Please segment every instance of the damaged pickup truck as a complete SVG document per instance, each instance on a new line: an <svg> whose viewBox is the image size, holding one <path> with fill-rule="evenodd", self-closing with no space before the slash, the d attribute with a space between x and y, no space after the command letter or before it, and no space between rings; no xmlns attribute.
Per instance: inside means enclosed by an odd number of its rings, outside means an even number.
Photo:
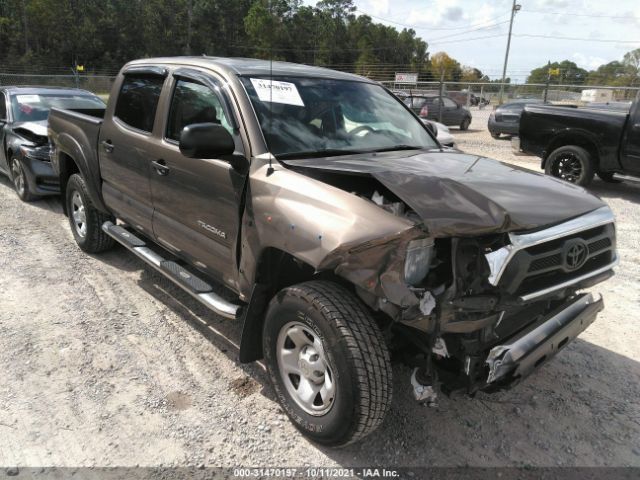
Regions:
<svg viewBox="0 0 640 480"><path fill-rule="evenodd" d="M53 109L49 118L53 165L59 175L72 232L79 247L93 254L119 243L222 317L244 322L239 355L242 362L264 359L277 397L294 424L311 439L327 445L345 445L376 430L390 407L392 392L390 354L414 368L406 383L420 402L435 403L438 393L492 391L514 385L558 352L593 322L604 304L599 295L582 291L610 277L617 261L614 218L608 206L579 187L506 164L442 147L417 117L385 88L365 78L315 67L247 59L180 57L131 61L119 73L103 117Z"/></svg>

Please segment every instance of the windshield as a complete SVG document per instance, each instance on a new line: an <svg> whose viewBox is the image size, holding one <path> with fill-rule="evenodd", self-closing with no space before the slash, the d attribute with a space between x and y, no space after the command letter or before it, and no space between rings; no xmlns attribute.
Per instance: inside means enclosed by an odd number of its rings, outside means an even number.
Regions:
<svg viewBox="0 0 640 480"><path fill-rule="evenodd" d="M321 156L385 150L418 149L436 148L437 144L418 120L394 97L385 91L381 86L360 82L337 80L289 77L274 77L273 82L266 78L241 78L253 105L270 152L278 158L292 158L296 156Z"/></svg>
<svg viewBox="0 0 640 480"><path fill-rule="evenodd" d="M106 106L99 97L86 94L69 94L57 93L55 94L16 94L11 96L11 104L14 120L16 122L38 121L47 120L50 108L71 109L102 109Z"/></svg>

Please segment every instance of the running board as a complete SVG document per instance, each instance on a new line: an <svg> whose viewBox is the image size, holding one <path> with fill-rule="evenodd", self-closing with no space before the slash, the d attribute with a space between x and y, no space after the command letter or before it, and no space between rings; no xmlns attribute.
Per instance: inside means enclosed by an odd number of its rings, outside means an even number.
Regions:
<svg viewBox="0 0 640 480"><path fill-rule="evenodd" d="M617 180L630 182L635 183L640 183L640 178L632 176L619 174L615 174L614 173L613 178Z"/></svg>
<svg viewBox="0 0 640 480"><path fill-rule="evenodd" d="M144 241L124 228L107 220L102 226L102 230L108 235L173 282L217 314L228 319L235 319L239 317L241 307L224 299L214 292L212 286L173 261L167 260L148 247Z"/></svg>

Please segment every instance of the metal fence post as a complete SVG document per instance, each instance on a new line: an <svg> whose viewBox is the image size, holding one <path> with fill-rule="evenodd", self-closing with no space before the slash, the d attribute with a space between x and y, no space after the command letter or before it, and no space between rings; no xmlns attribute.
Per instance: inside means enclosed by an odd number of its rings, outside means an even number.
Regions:
<svg viewBox="0 0 640 480"><path fill-rule="evenodd" d="M444 77L444 68L441 73L440 83L439 88L439 96L438 100L439 102L438 119L439 123L442 123L442 113L444 104L443 99Z"/></svg>

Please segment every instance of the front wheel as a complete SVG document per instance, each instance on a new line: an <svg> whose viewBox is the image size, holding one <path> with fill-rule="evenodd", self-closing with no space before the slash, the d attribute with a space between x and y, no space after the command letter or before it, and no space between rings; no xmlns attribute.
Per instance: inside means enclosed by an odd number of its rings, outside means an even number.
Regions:
<svg viewBox="0 0 640 480"><path fill-rule="evenodd" d="M469 127L471 122L471 118L467 117L465 117L462 121L460 125L460 130L467 130Z"/></svg>
<svg viewBox="0 0 640 480"><path fill-rule="evenodd" d="M382 422L391 403L392 391L390 358L381 331L362 303L344 288L334 283L322 281L312 281L283 289L271 301L266 314L263 335L263 348L271 382L280 403L296 427L309 438L324 445L341 446L359 440L376 429Z"/></svg>
<svg viewBox="0 0 640 480"><path fill-rule="evenodd" d="M95 208L90 199L84 179L78 174L73 174L68 180L66 192L66 205L69 221L74 238L79 247L87 253L98 253L110 249L114 244L114 240L101 230L102 224L107 221L113 221L113 217L102 212Z"/></svg>
<svg viewBox="0 0 640 480"><path fill-rule="evenodd" d="M14 186L15 191L20 199L25 202L29 202L39 198L31 192L29 186L23 164L18 157L12 157L10 162L11 168L11 176Z"/></svg>
<svg viewBox="0 0 640 480"><path fill-rule="evenodd" d="M545 173L577 185L586 186L593 180L594 175L593 160L589 152L582 147L571 145L567 145L556 149L551 153L547 159L545 167Z"/></svg>

